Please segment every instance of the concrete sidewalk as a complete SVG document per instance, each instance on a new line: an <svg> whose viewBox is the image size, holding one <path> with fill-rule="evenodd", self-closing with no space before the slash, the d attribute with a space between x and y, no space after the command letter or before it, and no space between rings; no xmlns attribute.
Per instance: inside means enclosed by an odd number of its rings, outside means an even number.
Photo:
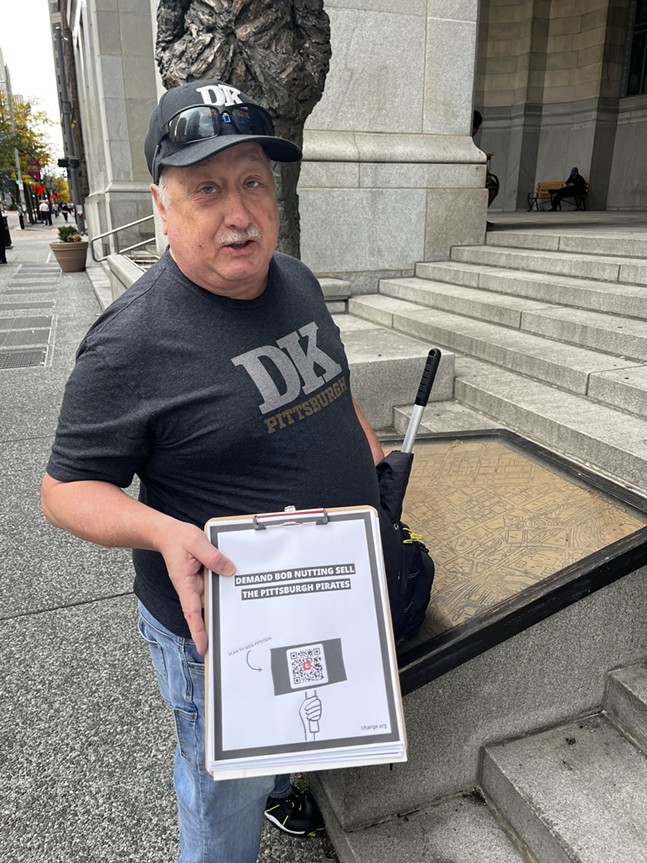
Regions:
<svg viewBox="0 0 647 863"><path fill-rule="evenodd" d="M0 727L2 754L0 810L0 860L21 863L81 863L128 861L140 863L171 863L179 855L171 774L174 745L173 720L160 699L146 649L136 632L136 610L129 551L96 547L48 526L39 509L39 488L54 434L62 394L80 339L101 311L87 273L62 275L48 247L57 227L30 226L20 231L15 213L8 214L14 248L7 251L8 266L0 266L0 400L2 406L0 526ZM320 863L334 858L327 839L294 839L267 827L259 860L271 862ZM10 330L5 319L15 317Z"/></svg>

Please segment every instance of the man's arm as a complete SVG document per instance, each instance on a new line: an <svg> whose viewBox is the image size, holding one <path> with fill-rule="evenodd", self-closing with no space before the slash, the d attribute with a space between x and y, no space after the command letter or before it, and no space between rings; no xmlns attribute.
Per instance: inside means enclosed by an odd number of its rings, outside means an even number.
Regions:
<svg viewBox="0 0 647 863"><path fill-rule="evenodd" d="M359 421L367 438L371 451L375 466L384 459L384 452L375 432L361 411L354 398L353 403Z"/></svg>
<svg viewBox="0 0 647 863"><path fill-rule="evenodd" d="M204 653L207 646L207 636L202 618L203 566L223 575L232 575L235 570L234 564L217 550L198 527L172 518L130 497L116 486L106 482L94 481L60 482L46 473L42 483L41 500L43 512L50 523L82 538L103 546L145 549L159 552L164 558L171 581L178 595L182 609L193 639L200 653Z"/></svg>

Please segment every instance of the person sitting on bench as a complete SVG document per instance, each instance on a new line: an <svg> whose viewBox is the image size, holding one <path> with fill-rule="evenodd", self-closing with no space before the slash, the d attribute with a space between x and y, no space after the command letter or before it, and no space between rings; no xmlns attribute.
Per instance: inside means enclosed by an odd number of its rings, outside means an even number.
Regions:
<svg viewBox="0 0 647 863"><path fill-rule="evenodd" d="M569 176L566 180L564 186L551 194L551 211L556 211L560 205L562 199L568 197L574 197L586 195L586 180L580 175L577 167L573 167L570 172Z"/></svg>

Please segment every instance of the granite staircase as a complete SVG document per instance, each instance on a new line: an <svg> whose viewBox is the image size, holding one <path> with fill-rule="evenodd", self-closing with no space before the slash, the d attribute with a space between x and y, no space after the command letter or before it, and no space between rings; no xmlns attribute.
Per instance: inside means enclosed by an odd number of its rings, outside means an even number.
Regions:
<svg viewBox="0 0 647 863"><path fill-rule="evenodd" d="M641 863L647 862L647 824L644 816L647 804L647 665L641 663L609 673L603 709L599 712L526 737L483 747L480 783L484 794L510 835L518 837L521 854L526 848L538 863L571 863L575 861Z"/></svg>
<svg viewBox="0 0 647 863"><path fill-rule="evenodd" d="M417 264L414 278L381 280L378 293L350 298L347 307L353 317L455 354L453 430L459 431L463 421L477 426L473 411L483 419L483 428L498 423L644 493L647 489L647 239L516 231L490 232L485 246L453 248L450 261ZM441 431L443 412L436 404L428 409L421 430ZM393 424L401 432L406 427L407 410L395 409Z"/></svg>
<svg viewBox="0 0 647 863"><path fill-rule="evenodd" d="M628 574L501 641L405 694L404 703L409 739L408 764L320 773L313 783L340 863L389 863L393 860L461 863L647 863L647 690L646 567L641 556ZM404 382L414 391L427 349L440 346L444 359L420 431L448 433L503 426L642 495L647 494L647 238L579 232L507 230L488 233L486 246L453 248L450 261L419 263L413 277L381 280L377 294L347 297L346 313L336 316L352 363L355 394L375 425L404 433L412 407ZM405 347L408 366L399 379L376 385L376 364Z"/></svg>
<svg viewBox="0 0 647 863"><path fill-rule="evenodd" d="M487 744L481 748L477 787L440 799L434 804L340 836L330 829L340 860L361 863L402 860L435 863L641 863L647 862L647 823L644 816L647 806L647 663L641 662L609 672L600 710L523 736Z"/></svg>

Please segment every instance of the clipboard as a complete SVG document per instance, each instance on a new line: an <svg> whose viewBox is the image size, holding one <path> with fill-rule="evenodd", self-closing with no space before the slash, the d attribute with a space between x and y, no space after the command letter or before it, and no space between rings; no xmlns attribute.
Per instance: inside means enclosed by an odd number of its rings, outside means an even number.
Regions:
<svg viewBox="0 0 647 863"><path fill-rule="evenodd" d="M205 526L206 537L238 566L231 578L205 571L205 621L210 645L205 657L206 767L215 780L406 761L406 736L377 511L369 506L298 511L290 508L283 512L210 519Z"/></svg>

